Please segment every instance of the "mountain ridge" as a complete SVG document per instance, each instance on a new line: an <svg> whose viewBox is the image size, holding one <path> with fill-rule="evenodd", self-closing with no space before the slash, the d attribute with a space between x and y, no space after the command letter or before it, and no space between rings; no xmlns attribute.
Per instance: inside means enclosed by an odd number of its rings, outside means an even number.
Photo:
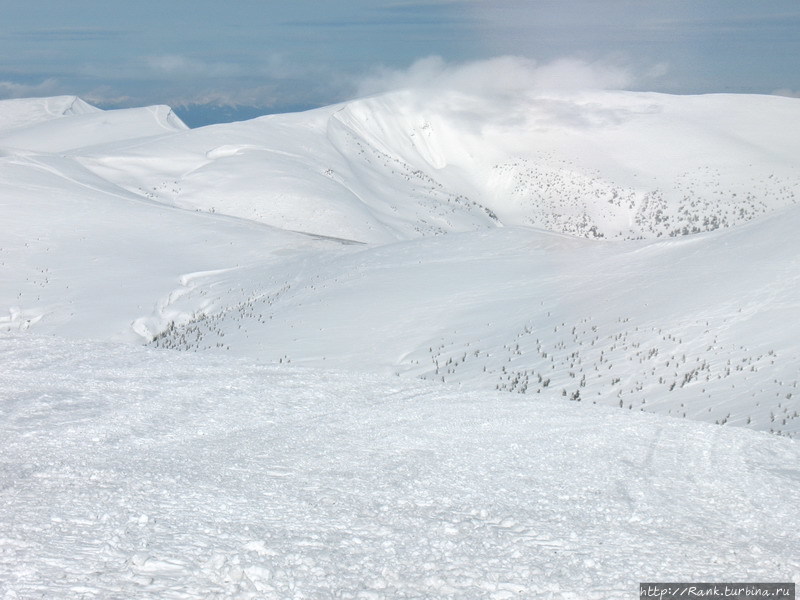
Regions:
<svg viewBox="0 0 800 600"><path fill-rule="evenodd" d="M790 315L800 305L796 237L800 216L800 142L786 122L800 122L800 101L756 96L679 97L627 92L533 93L501 98L403 92L307 111L191 130L159 121L169 110L134 109L68 116L32 126L13 139L23 145L0 150L1 215L10 234L0 247L0 330L119 340L178 350L258 356L265 361L368 371L625 408L748 427L794 437L800 434L797 366L800 362L799 334Z"/></svg>
<svg viewBox="0 0 800 600"><path fill-rule="evenodd" d="M291 115L272 115L237 124L211 126L187 132L182 139L155 141L128 153L122 146L114 162L138 161L142 152L162 157L163 173L149 172L138 187L167 202L259 220L281 227L298 210L303 221L314 224L313 233L377 242L492 226L491 219L510 225L527 225L588 237L615 239L671 237L736 225L800 199L800 178L791 159L800 149L789 124L800 120L800 104L795 99L741 95L678 96L629 92L553 94L530 93L507 99L505 107L490 106L488 99L445 93L426 104L408 91L375 97ZM249 184L239 189L208 158L221 146L242 148L225 156L224 169ZM113 179L110 171L90 154L79 158L88 166ZM323 206L338 225L314 223L313 213ZM283 153L285 163L269 161L270 169L263 171L264 153ZM216 179L227 182L224 190L215 190ZM170 169L170 162L194 168Z"/></svg>

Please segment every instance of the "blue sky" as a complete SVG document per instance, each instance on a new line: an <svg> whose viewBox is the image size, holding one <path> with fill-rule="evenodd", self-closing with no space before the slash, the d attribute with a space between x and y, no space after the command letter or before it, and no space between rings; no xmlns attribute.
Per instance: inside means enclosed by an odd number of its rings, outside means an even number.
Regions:
<svg viewBox="0 0 800 600"><path fill-rule="evenodd" d="M511 63L524 70L549 69L547 83L586 77L594 84L678 93L740 92L797 94L800 90L800 2L793 0L361 0L333 1L273 0L138 0L121 2L93 0L0 0L0 98L73 93L102 106L133 106L147 104L237 104L262 107L266 111L323 105L393 85L414 84L419 73L429 78L467 66L472 74L509 64L490 60L502 56L520 57Z"/></svg>

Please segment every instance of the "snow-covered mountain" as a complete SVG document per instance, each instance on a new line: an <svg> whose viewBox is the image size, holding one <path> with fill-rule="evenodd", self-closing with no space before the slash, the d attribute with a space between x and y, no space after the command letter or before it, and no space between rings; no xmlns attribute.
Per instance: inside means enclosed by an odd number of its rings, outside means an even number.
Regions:
<svg viewBox="0 0 800 600"><path fill-rule="evenodd" d="M453 93L438 96L401 92L294 115L276 115L238 124L212 126L146 142L126 142L75 155L90 169L132 191L180 206L221 212L281 227L369 242L382 242L447 232L477 230L501 224L530 226L587 237L614 239L669 237L736 225L800 201L798 114L797 99L765 96L721 95L687 97L625 92L601 92L545 95L541 93L502 98L465 96Z"/></svg>
<svg viewBox="0 0 800 600"><path fill-rule="evenodd" d="M800 580L797 442L764 434L800 437L800 205L800 100L739 94L686 97L624 92L590 92L469 95L416 90L369 98L312 111L190 130L165 106L103 112L74 97L0 101L0 437L0 592L6 597L306 597L628 598L642 580Z"/></svg>
<svg viewBox="0 0 800 600"><path fill-rule="evenodd" d="M21 127L6 119L0 174L7 236L0 249L3 314L0 327L61 335L137 341L168 349L224 351L270 361L373 371L668 414L795 435L800 431L798 389L800 349L794 315L800 302L797 192L800 188L800 136L792 134L800 120L800 102L786 98L730 95L686 97L620 92L478 98L452 94L435 97L403 92L302 113L187 130L163 107L99 112L72 98L9 102L8 114L29 114ZM525 168L552 175L519 183ZM680 214L694 226L674 229ZM697 229L716 229L706 234L677 235ZM590 231L579 224L592 214Z"/></svg>
<svg viewBox="0 0 800 600"><path fill-rule="evenodd" d="M104 112L99 109L90 105L76 96L59 96L57 97L33 98L4 100L0 101L0 134L5 135L11 132L23 130L56 119L72 116L98 114Z"/></svg>
<svg viewBox="0 0 800 600"><path fill-rule="evenodd" d="M69 150L165 133L186 130L185 126L169 107L163 106L105 111L93 107L78 98L67 96L32 100L12 100L0 101L0 146L8 150L20 149L36 152L62 153Z"/></svg>

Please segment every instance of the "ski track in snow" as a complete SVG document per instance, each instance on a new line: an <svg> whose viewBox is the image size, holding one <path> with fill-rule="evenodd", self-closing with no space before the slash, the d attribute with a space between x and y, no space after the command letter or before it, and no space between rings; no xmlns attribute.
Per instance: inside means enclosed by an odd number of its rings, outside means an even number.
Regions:
<svg viewBox="0 0 800 600"><path fill-rule="evenodd" d="M0 341L0 598L372 598L632 598L640 581L800 581L800 449L795 442L755 432L596 407L474 391L378 376L265 365L223 356L185 354L6 333Z"/></svg>

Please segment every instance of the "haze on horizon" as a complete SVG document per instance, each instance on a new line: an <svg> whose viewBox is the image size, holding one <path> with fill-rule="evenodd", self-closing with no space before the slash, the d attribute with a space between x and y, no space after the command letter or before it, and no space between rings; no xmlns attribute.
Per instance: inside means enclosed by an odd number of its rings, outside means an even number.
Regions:
<svg viewBox="0 0 800 600"><path fill-rule="evenodd" d="M350 0L332 3L301 1L222 4L211 0L163 3L150 0L116 5L113 11L100 11L91 0L33 0L24 4L0 0L4 18L0 24L0 51L5 59L0 69L0 98L70 94L105 108L163 104L174 106L251 107L266 113L309 108L334 103L386 87L434 80L442 74L492 72L494 86L509 81L543 81L550 85L608 87L676 93L728 92L797 95L800 90L800 5L791 0L756 3L738 0L651 2L573 0L567 3L550 0L420 0Z"/></svg>

